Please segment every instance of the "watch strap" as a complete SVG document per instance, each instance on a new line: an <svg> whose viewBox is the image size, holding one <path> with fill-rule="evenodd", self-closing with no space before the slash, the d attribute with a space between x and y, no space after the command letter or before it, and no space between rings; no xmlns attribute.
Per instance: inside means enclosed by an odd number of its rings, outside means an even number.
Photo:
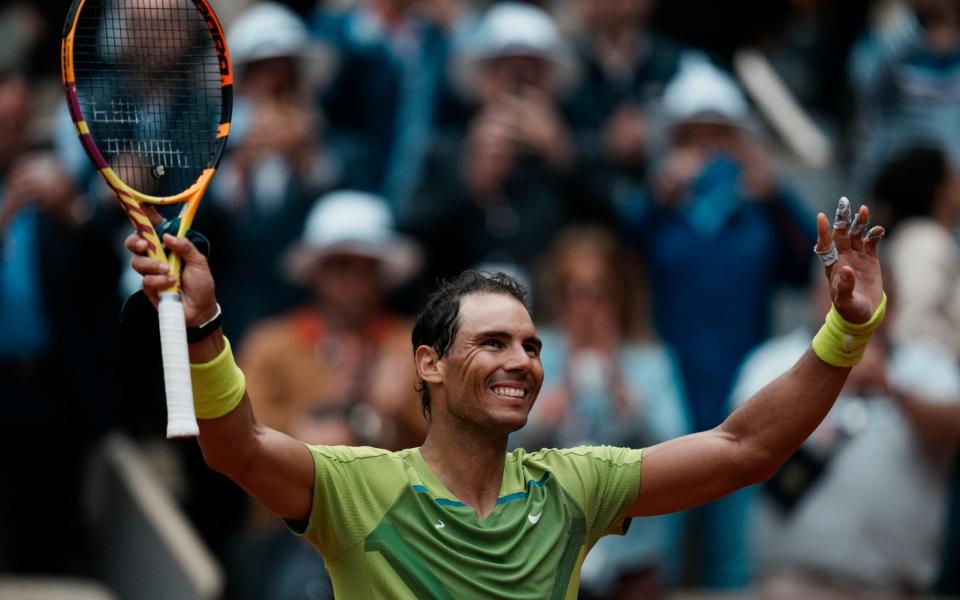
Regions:
<svg viewBox="0 0 960 600"><path fill-rule="evenodd" d="M188 343L196 343L206 338L221 326L223 317L221 308L218 302L216 314L212 318L198 326L191 327L187 327L187 339Z"/></svg>

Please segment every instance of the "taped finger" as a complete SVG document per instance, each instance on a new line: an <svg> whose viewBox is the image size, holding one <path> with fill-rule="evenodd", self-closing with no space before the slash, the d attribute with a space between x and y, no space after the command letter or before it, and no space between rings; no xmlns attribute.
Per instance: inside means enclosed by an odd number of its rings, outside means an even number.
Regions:
<svg viewBox="0 0 960 600"><path fill-rule="evenodd" d="M878 240L884 237L885 233L885 229L881 226L875 226L870 228L864 237L864 241L871 241Z"/></svg>
<svg viewBox="0 0 960 600"><path fill-rule="evenodd" d="M830 246L825 250L818 250L816 246L814 247L814 251L819 261L825 267L829 267L838 261L838 250L835 243L831 242Z"/></svg>
<svg viewBox="0 0 960 600"><path fill-rule="evenodd" d="M850 227L852 215L849 201L845 196L840 198L835 215L835 219L833 227L836 230L846 230Z"/></svg>
<svg viewBox="0 0 960 600"><path fill-rule="evenodd" d="M853 220L850 226L850 233L851 237L862 237L869 226L869 223L865 221L861 221L859 212L853 216Z"/></svg>

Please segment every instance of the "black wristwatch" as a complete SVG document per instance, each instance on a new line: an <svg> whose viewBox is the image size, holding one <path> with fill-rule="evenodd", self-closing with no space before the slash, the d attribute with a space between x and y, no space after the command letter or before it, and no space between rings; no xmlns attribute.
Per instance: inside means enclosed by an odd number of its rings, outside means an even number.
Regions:
<svg viewBox="0 0 960 600"><path fill-rule="evenodd" d="M223 319L220 305L217 303L217 312L212 318L198 326L194 327L187 327L187 339L188 343L195 343L204 339L220 327Z"/></svg>

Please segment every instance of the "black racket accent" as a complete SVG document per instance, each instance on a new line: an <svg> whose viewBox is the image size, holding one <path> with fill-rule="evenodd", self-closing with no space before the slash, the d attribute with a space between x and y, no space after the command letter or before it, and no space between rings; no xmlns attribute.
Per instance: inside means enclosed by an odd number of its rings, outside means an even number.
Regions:
<svg viewBox="0 0 960 600"><path fill-rule="evenodd" d="M218 138L218 128L222 120L229 120L229 111L225 109L221 79L221 57L204 17L191 0L87 0L77 20L73 50L74 68L79 106L96 147L123 182L140 193L161 197L174 196L192 186L207 167L216 167L223 145Z"/></svg>

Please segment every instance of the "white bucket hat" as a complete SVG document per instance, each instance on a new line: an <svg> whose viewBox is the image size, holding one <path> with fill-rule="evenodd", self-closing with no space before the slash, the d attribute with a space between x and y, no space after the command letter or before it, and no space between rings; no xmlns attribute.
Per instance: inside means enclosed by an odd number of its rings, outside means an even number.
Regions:
<svg viewBox="0 0 960 600"><path fill-rule="evenodd" d="M751 112L746 99L733 78L714 65L704 56L697 54L689 54L683 57L677 73L667 85L663 94L661 107L666 127L673 127L688 123L709 123L729 125L752 131Z"/></svg>
<svg viewBox="0 0 960 600"><path fill-rule="evenodd" d="M569 92L579 80L580 71L578 63L570 44L562 35L553 19L544 11L534 6L515 2L501 2L490 7L475 30L470 34L456 48L451 67L450 75L455 85L468 97L476 97L479 74L483 62L490 59L507 56L532 56L544 59L552 64L557 94Z"/></svg>
<svg viewBox="0 0 960 600"><path fill-rule="evenodd" d="M313 40L303 20L287 6L273 1L265 1L253 4L240 13L227 29L227 40L233 64L239 67L251 62L273 58L289 57L302 59L303 68L307 76L315 80L324 80L331 73L336 62L333 49Z"/></svg>
<svg viewBox="0 0 960 600"><path fill-rule="evenodd" d="M422 252L413 240L395 231L393 218L387 204L381 197L364 192L349 190L339 190L327 194L317 199L306 220L303 234L298 242L290 249L285 257L283 266L286 274L292 280L302 284L308 282L319 260L330 255L347 254L373 258L381 263L384 280L389 288L408 281L418 270L422 261Z"/></svg>

